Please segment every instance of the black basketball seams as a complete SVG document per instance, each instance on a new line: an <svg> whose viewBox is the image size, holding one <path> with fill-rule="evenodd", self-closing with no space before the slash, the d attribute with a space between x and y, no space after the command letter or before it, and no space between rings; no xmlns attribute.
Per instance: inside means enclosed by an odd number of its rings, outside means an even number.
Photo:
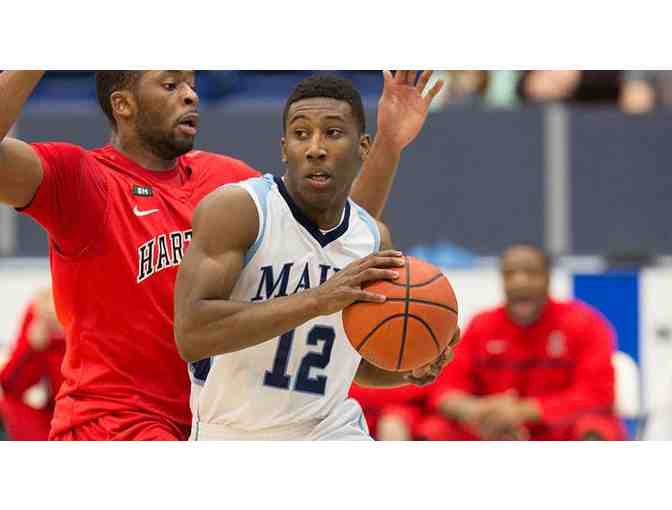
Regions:
<svg viewBox="0 0 672 510"><path fill-rule="evenodd" d="M397 370L399 370L401 366L402 361L405 348L405 344L407 332L408 324L408 315L410 292L410 266L408 263L408 259L405 255L406 269L406 293L405 302L404 317L403 330L399 355L397 366Z"/></svg>
<svg viewBox="0 0 672 510"><path fill-rule="evenodd" d="M364 345L383 325L392 320L404 316L404 314L396 314L390 316L386 318L375 326L366 336L362 341L356 348L356 352L360 352Z"/></svg>
<svg viewBox="0 0 672 510"><path fill-rule="evenodd" d="M387 298L387 301L396 302L409 301L407 302L413 303L422 304L439 307L447 310L452 312L457 315L459 311L449 306L444 304L426 300L411 297L407 300L404 298Z"/></svg>
<svg viewBox="0 0 672 510"><path fill-rule="evenodd" d="M421 323L425 327L429 333L436 347L437 351L437 356L441 354L441 348L432 329L429 325L425 320L418 316L413 314L409 314L408 317L415 319Z"/></svg>
<svg viewBox="0 0 672 510"><path fill-rule="evenodd" d="M406 284L390 281L386 281L386 283L392 285L400 287L415 288L424 286L430 284L444 276L443 273L439 272L433 277L426 281L419 283L413 284L409 284L410 280L408 280ZM407 265L408 268L408 262ZM408 274L408 269L407 272Z"/></svg>

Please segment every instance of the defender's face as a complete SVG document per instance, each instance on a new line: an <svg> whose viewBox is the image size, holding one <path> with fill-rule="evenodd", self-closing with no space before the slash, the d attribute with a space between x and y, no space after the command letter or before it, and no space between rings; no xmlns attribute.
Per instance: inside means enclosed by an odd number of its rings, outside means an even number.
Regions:
<svg viewBox="0 0 672 510"><path fill-rule="evenodd" d="M138 136L159 155L166 159L172 159L191 150L193 147L198 127L198 107L199 99L195 89L195 73L191 71L145 71L139 81L135 93L137 105L135 124Z"/></svg>
<svg viewBox="0 0 672 510"><path fill-rule="evenodd" d="M315 208L324 209L346 198L369 148L368 137L360 133L358 125L349 103L331 98L311 98L295 102L290 106L287 116L287 124L285 136L282 140L282 149L283 161L287 163L287 182L299 195L305 203Z"/></svg>
<svg viewBox="0 0 672 510"><path fill-rule="evenodd" d="M550 276L542 257L537 251L530 247L522 246L515 246L506 250L501 259L501 270L506 298L507 312L512 320L521 325L529 325L538 319L548 298Z"/></svg>

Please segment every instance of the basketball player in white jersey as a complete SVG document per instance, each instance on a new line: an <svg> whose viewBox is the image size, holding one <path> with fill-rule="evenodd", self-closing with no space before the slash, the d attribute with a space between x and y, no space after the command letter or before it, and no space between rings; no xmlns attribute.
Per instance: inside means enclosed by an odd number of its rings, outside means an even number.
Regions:
<svg viewBox="0 0 672 510"><path fill-rule="evenodd" d="M383 302L386 298L360 289L366 281L398 278L395 269L404 265L402 254L391 249L389 230L349 199L350 188L370 147L361 98L349 81L331 76L314 76L301 81L287 101L283 121L282 157L288 168L282 180L268 175L225 187L205 198L194 215L192 242L176 280L175 335L180 354L189 362L192 380L191 406L194 419L191 436L193 440L347 440L370 439L359 404L346 397L353 379L365 386L397 386L410 383L423 384L433 381L451 355L450 347L432 364L407 374L382 371L362 359L349 343L342 328L341 310L355 301Z"/></svg>

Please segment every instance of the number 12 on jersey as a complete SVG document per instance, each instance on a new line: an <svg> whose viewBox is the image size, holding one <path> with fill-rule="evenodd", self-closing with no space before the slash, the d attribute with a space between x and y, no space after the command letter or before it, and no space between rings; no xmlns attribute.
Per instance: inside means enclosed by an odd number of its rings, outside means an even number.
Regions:
<svg viewBox="0 0 672 510"><path fill-rule="evenodd" d="M309 352L302 358L294 383L293 390L321 395L325 394L327 377L323 374L315 377L310 377L310 368L325 369L329 363L336 333L332 327L321 326L317 325L312 328L307 336L307 345L317 346L321 341L322 345L322 352ZM290 354L294 338L295 329L287 333L281 336L278 342L278 346L271 371L266 371L264 377L264 385L290 390L291 377L287 372Z"/></svg>

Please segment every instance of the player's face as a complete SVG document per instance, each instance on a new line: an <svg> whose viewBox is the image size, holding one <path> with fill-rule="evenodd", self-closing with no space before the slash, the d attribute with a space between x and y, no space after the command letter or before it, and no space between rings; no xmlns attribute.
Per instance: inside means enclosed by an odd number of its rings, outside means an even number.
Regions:
<svg viewBox="0 0 672 510"><path fill-rule="evenodd" d="M134 96L136 103L135 130L142 143L158 156L166 160L170 160L190 151L193 147L198 127L198 96L195 90L195 73L191 71L146 71L142 76L137 85Z"/></svg>
<svg viewBox="0 0 672 510"><path fill-rule="evenodd" d="M333 207L341 207L349 194L353 182L369 149L369 138L359 132L359 128L349 103L331 98L311 98L295 102L290 106L287 116L287 124L285 136L282 140L282 152L283 160L287 165L287 185L304 204L318 210L327 210Z"/></svg>
<svg viewBox="0 0 672 510"><path fill-rule="evenodd" d="M507 310L512 320L520 325L529 325L538 319L549 294L549 274L541 254L532 248L524 246L515 246L506 250L501 259L501 269L507 303Z"/></svg>

